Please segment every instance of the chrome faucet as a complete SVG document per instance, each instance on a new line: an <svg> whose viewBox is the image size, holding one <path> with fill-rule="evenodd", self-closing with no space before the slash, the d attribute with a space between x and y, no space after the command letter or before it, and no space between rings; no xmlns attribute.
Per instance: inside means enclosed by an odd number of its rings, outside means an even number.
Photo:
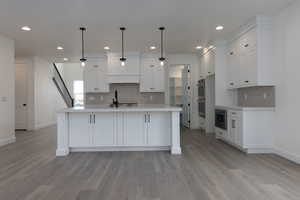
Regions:
<svg viewBox="0 0 300 200"><path fill-rule="evenodd" d="M118 93L117 89L116 91L115 89L115 97L112 101L114 102L112 103L117 109L119 106Z"/></svg>

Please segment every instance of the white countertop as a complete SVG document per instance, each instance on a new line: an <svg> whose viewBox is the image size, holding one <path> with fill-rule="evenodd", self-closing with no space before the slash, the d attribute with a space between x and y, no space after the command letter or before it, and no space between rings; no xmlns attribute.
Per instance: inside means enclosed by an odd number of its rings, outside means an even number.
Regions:
<svg viewBox="0 0 300 200"><path fill-rule="evenodd" d="M62 113L69 112L67 113L86 112L141 112L156 111L167 112L171 112L178 111L176 112L182 111L182 108L163 104L137 104L139 105L129 106L122 106L117 108L113 107L111 107L108 105L87 106L83 107L66 108L66 109L59 110L58 113Z"/></svg>
<svg viewBox="0 0 300 200"><path fill-rule="evenodd" d="M220 105L215 106L216 110L217 109L234 110L249 111L275 111L275 107L248 107L234 106L230 105L232 106Z"/></svg>

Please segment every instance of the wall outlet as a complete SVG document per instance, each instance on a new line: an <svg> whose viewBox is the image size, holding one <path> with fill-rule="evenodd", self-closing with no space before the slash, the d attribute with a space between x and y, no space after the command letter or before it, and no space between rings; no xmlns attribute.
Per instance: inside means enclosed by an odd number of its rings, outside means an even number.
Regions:
<svg viewBox="0 0 300 200"><path fill-rule="evenodd" d="M244 99L247 100L248 98L248 96L245 92L244 97Z"/></svg>
<svg viewBox="0 0 300 200"><path fill-rule="evenodd" d="M150 101L154 100L153 99L153 96L151 94L150 96Z"/></svg>

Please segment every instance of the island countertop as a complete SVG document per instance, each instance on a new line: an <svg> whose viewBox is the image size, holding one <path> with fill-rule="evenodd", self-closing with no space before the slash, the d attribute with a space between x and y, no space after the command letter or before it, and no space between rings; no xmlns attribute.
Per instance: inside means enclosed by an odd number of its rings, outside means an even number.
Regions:
<svg viewBox="0 0 300 200"><path fill-rule="evenodd" d="M137 104L139 105L129 106L121 106L117 108L116 107L112 107L109 105L86 106L80 107L76 107L63 109L58 111L58 113L69 113L88 112L152 112L150 111L157 112L178 112L183 111L181 107L172 106L164 104Z"/></svg>

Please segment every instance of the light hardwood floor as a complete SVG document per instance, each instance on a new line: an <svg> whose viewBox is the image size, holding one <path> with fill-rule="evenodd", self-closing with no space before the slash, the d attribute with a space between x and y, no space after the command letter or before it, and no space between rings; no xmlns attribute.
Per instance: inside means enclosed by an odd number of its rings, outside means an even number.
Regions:
<svg viewBox="0 0 300 200"><path fill-rule="evenodd" d="M182 138L183 155L179 156L171 156L169 152L125 152L83 153L72 153L67 157L55 158L56 140L56 127L50 127L34 132L17 134L17 143L0 148L0 200L67 200L71 199L82 200L204 200L300 200L300 166L274 155L247 155L211 137L207 137L196 131L184 131Z"/></svg>

